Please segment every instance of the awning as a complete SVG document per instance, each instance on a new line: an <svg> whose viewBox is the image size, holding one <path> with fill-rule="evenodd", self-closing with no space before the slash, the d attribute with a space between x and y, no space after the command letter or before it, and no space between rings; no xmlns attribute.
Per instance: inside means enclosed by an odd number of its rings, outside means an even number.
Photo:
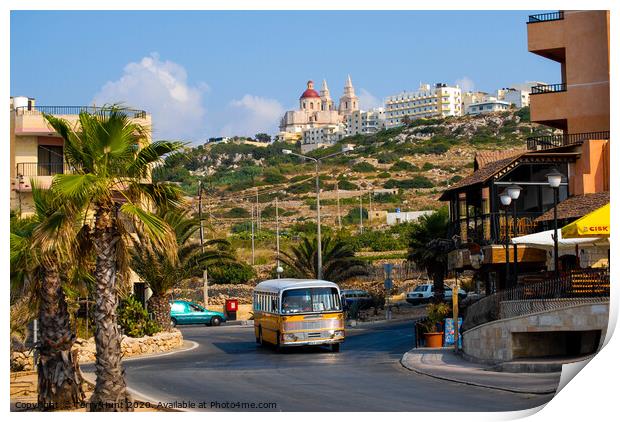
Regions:
<svg viewBox="0 0 620 422"><path fill-rule="evenodd" d="M518 237L512 238L511 242L514 244L518 244L536 247L550 248L554 248L554 229L540 232ZM563 238L561 230L558 230L558 247L573 247L576 245L584 246L607 245L608 243L608 239L599 237L567 238Z"/></svg>
<svg viewBox="0 0 620 422"><path fill-rule="evenodd" d="M597 236L598 237L609 237L610 233L610 204L607 204L569 224L561 229L562 235L565 239L582 238Z"/></svg>

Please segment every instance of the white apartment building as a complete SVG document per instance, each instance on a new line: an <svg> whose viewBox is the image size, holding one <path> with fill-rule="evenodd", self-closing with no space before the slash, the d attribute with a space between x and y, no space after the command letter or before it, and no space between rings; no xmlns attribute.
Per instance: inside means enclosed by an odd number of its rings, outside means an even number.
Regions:
<svg viewBox="0 0 620 422"><path fill-rule="evenodd" d="M303 131L301 143L301 153L304 154L318 148L329 147L345 137L347 133L344 124L332 124L330 125L324 125L316 127L311 127Z"/></svg>
<svg viewBox="0 0 620 422"><path fill-rule="evenodd" d="M497 98L504 101L508 102L518 108L529 106L529 91L525 91L513 88L504 88L497 90Z"/></svg>
<svg viewBox="0 0 620 422"><path fill-rule="evenodd" d="M377 108L369 111L363 111L357 110L352 112L345 118L346 132L347 136L351 136L359 134L363 134L363 135L375 133L385 127L385 109L381 108Z"/></svg>
<svg viewBox="0 0 620 422"><path fill-rule="evenodd" d="M419 89L415 91L407 91L396 95L390 96L385 99L385 115L386 127L392 127L401 125L404 117L414 120L420 118L459 116L462 114L462 110L461 89L457 86L448 86L443 83L437 83L433 88L428 84L421 84Z"/></svg>
<svg viewBox="0 0 620 422"><path fill-rule="evenodd" d="M488 97L485 101L474 103L469 105L466 112L469 115L475 115L486 114L501 111L509 110L511 106L511 103L497 99L496 97Z"/></svg>

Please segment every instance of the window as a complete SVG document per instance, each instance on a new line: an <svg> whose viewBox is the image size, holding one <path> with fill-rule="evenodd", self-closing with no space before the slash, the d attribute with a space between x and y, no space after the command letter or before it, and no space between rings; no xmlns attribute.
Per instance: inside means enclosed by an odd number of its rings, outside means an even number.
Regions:
<svg viewBox="0 0 620 422"><path fill-rule="evenodd" d="M63 146L38 145L38 176L51 176L57 174L62 174L64 171L64 165Z"/></svg>
<svg viewBox="0 0 620 422"><path fill-rule="evenodd" d="M289 314L312 312L337 311L341 309L337 289L333 288L311 288L307 289L295 289L287 290L283 293L282 300L282 313Z"/></svg>

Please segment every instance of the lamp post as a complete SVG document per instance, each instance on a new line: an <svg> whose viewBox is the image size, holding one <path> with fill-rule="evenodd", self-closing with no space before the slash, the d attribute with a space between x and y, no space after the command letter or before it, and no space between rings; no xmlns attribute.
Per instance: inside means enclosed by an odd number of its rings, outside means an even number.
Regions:
<svg viewBox="0 0 620 422"><path fill-rule="evenodd" d="M517 201L520 195L521 187L515 184L506 187L507 194L510 196L513 207L512 211L513 223L513 237L518 237L517 222ZM518 266L517 268L518 255L517 244L513 244L513 275L512 287L516 287L518 283Z"/></svg>
<svg viewBox="0 0 620 422"><path fill-rule="evenodd" d="M559 192L559 188L562 181L563 175L556 168L546 175L549 186L553 189L554 208L554 272L556 277L560 276L559 275L559 260L558 235L557 212L557 208Z"/></svg>
<svg viewBox="0 0 620 422"><path fill-rule="evenodd" d="M505 208L505 259L506 263L505 266L505 270L506 288L510 280L510 260L509 247L508 224L508 208L513 199L511 197L505 189L500 195L500 199L502 204Z"/></svg>
<svg viewBox="0 0 620 422"><path fill-rule="evenodd" d="M353 147L349 145L345 145L341 151L318 158L311 157L293 152L292 150L284 149L281 152L286 155L292 155L313 161L315 163L316 181L316 191L317 213L317 279L322 279L323 272L322 269L322 254L321 231L320 197L320 190L319 167L321 160L352 151Z"/></svg>

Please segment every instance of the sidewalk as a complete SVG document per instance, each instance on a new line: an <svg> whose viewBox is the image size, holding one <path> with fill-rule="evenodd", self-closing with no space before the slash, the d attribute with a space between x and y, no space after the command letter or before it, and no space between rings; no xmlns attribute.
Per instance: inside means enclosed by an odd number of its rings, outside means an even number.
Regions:
<svg viewBox="0 0 620 422"><path fill-rule="evenodd" d="M490 371L490 367L470 362L455 354L453 348L432 349L428 348L418 348L411 350L403 355L401 363L404 367L417 373L444 380L465 384L517 393L542 394L555 394L561 377L561 372L545 373L518 373L496 372Z"/></svg>

